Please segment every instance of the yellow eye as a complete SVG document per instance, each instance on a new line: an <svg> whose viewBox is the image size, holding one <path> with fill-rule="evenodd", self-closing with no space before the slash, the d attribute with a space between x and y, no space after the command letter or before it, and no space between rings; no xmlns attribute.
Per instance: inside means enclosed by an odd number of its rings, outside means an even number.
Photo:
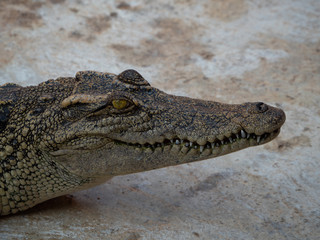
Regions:
<svg viewBox="0 0 320 240"><path fill-rule="evenodd" d="M128 101L123 99L116 99L118 100L113 100L112 103L113 107L119 110L121 110L127 107L128 103Z"/></svg>

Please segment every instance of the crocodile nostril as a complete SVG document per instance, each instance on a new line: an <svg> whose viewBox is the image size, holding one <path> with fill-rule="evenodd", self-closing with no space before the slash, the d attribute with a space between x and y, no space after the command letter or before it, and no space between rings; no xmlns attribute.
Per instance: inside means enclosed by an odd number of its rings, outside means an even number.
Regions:
<svg viewBox="0 0 320 240"><path fill-rule="evenodd" d="M262 102L258 102L256 105L256 107L259 113L260 113L264 112L268 110L268 106Z"/></svg>

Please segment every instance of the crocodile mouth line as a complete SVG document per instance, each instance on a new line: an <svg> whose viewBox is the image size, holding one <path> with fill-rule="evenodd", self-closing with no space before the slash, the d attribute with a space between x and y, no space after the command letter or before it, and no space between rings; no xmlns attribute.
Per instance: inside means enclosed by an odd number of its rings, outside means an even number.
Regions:
<svg viewBox="0 0 320 240"><path fill-rule="evenodd" d="M166 139L160 143L158 142L153 144L147 143L143 144L133 143L128 143L117 140L115 140L115 144L121 144L121 145L125 144L132 147L144 149L151 149L153 152L157 148L163 148L167 146L172 146L177 145L181 147L185 147L191 149L198 149L201 154L205 149L212 149L212 151L217 148L233 144L241 140L245 140L248 142L248 146L254 146L268 142L275 138L280 132L280 128L270 133L264 133L260 135L257 135L253 133L248 133L244 130L240 130L238 134L233 134L229 137L225 137L221 140L217 139L212 142L207 141L205 144L201 145L196 142L192 142L185 139L181 139L177 137L170 139Z"/></svg>

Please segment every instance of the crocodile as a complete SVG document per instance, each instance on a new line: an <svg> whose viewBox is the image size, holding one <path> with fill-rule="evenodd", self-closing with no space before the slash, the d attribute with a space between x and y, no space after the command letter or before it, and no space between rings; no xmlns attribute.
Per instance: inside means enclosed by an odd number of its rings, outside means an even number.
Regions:
<svg viewBox="0 0 320 240"><path fill-rule="evenodd" d="M62 77L43 82L36 86L23 87L9 82L0 88L0 215L13 214L30 208L42 202L55 197L88 188L102 183L116 176L144 171L213 158L249 147L267 143L277 136L285 120L285 114L281 109L259 102L236 104L227 104L171 95L151 86L136 70L128 69L117 75L111 73L91 71L80 71L73 77Z"/></svg>

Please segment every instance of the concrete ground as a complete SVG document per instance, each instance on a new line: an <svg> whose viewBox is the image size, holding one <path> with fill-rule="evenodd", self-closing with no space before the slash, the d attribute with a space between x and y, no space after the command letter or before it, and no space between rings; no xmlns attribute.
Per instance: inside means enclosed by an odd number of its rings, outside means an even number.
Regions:
<svg viewBox="0 0 320 240"><path fill-rule="evenodd" d="M320 233L320 69L320 0L220 0L152 1L148 0L126 1L52 0L48 1L16 0L0 1L0 83L13 82L23 85L34 85L51 78L62 76L74 76L77 71L87 69L117 73L129 68L135 68L154 86L170 93L229 103L239 103L249 101L263 101L285 109L287 120L279 137L268 144L210 160L115 178L101 186L48 201L26 212L0 219L0 239L115 239L137 240L149 239L319 239Z"/></svg>

